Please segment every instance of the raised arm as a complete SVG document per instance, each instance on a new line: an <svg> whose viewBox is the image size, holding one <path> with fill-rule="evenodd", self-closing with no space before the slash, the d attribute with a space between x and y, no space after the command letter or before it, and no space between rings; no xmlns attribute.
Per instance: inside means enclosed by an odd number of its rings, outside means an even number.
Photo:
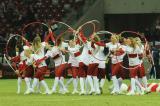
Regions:
<svg viewBox="0 0 160 106"><path fill-rule="evenodd" d="M49 32L45 39L45 42L48 42L51 37L52 42L56 43L55 42L55 38L54 34L50 28L49 27Z"/></svg>

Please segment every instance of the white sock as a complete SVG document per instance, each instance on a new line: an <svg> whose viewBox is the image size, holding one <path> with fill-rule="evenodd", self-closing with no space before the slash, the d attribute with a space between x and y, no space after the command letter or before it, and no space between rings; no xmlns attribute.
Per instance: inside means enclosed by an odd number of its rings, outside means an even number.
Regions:
<svg viewBox="0 0 160 106"><path fill-rule="evenodd" d="M60 77L60 79L63 83L64 81L64 77ZM63 84L62 86L60 82L60 84L63 89Z"/></svg>
<svg viewBox="0 0 160 106"><path fill-rule="evenodd" d="M142 78L138 78L138 81L141 82L139 83L143 85Z"/></svg>
<svg viewBox="0 0 160 106"><path fill-rule="evenodd" d="M41 81L40 82L45 89L46 92L49 92L49 89L47 83L43 80Z"/></svg>
<svg viewBox="0 0 160 106"><path fill-rule="evenodd" d="M119 89L120 88L121 88L123 78L122 80L122 78L118 78Z"/></svg>
<svg viewBox="0 0 160 106"><path fill-rule="evenodd" d="M136 90L135 85L135 78L131 78L131 92L135 92L135 88Z"/></svg>
<svg viewBox="0 0 160 106"><path fill-rule="evenodd" d="M24 79L26 83L26 88L27 90L30 89L30 82L29 78L25 77Z"/></svg>
<svg viewBox="0 0 160 106"><path fill-rule="evenodd" d="M102 89L105 83L105 79L101 79L100 82L100 86Z"/></svg>
<svg viewBox="0 0 160 106"><path fill-rule="evenodd" d="M97 89L96 85L97 86L96 82L96 78L97 77L93 76L93 86L95 90L95 92L97 91L96 87Z"/></svg>
<svg viewBox="0 0 160 106"><path fill-rule="evenodd" d="M37 91L40 92L41 92L41 85L42 85L38 80L37 87Z"/></svg>
<svg viewBox="0 0 160 106"><path fill-rule="evenodd" d="M80 84L81 92L84 92L84 78L80 77Z"/></svg>
<svg viewBox="0 0 160 106"><path fill-rule="evenodd" d="M74 91L77 91L77 79L75 78L73 78L73 83Z"/></svg>
<svg viewBox="0 0 160 106"><path fill-rule="evenodd" d="M135 83L142 91L143 88L141 84L140 83L136 77L135 82Z"/></svg>
<svg viewBox="0 0 160 106"><path fill-rule="evenodd" d="M67 90L64 84L63 80L60 79L59 82L61 85L63 89L63 90Z"/></svg>
<svg viewBox="0 0 160 106"><path fill-rule="evenodd" d="M146 76L144 76L143 78L142 76L142 81L144 85L145 88L147 88L148 82Z"/></svg>
<svg viewBox="0 0 160 106"><path fill-rule="evenodd" d="M60 77L61 80L64 81L64 77Z"/></svg>
<svg viewBox="0 0 160 106"><path fill-rule="evenodd" d="M30 89L32 86L31 81L32 83L32 78L29 78L30 85Z"/></svg>
<svg viewBox="0 0 160 106"><path fill-rule="evenodd" d="M33 79L32 89L34 90L34 89L38 84L39 80L36 78Z"/></svg>
<svg viewBox="0 0 160 106"><path fill-rule="evenodd" d="M66 88L70 85L73 80L73 78L71 78L68 80L67 81L65 85Z"/></svg>
<svg viewBox="0 0 160 106"><path fill-rule="evenodd" d="M89 92L89 88L88 83L89 83L87 78L83 79L85 80L85 90L87 94Z"/></svg>
<svg viewBox="0 0 160 106"><path fill-rule="evenodd" d="M58 84L59 80L58 76L57 78L56 76L55 79L52 89L52 91L56 91L56 88Z"/></svg>
<svg viewBox="0 0 160 106"><path fill-rule="evenodd" d="M91 76L89 75L87 75L87 79L91 88L91 91L95 91L93 84L93 80Z"/></svg>
<svg viewBox="0 0 160 106"><path fill-rule="evenodd" d="M77 82L76 85L78 89L78 84L79 78L77 76L76 79Z"/></svg>
<svg viewBox="0 0 160 106"><path fill-rule="evenodd" d="M99 88L99 84L97 76L93 76L94 86L95 91L99 93L100 92Z"/></svg>
<svg viewBox="0 0 160 106"><path fill-rule="evenodd" d="M61 81L58 81L59 89L59 91L63 91L63 85L59 82ZM59 79L62 80L64 79Z"/></svg>
<svg viewBox="0 0 160 106"><path fill-rule="evenodd" d="M32 80L33 79L29 77L29 81L31 82Z"/></svg>
<svg viewBox="0 0 160 106"><path fill-rule="evenodd" d="M22 79L21 77L18 77L17 82L17 92L20 92L21 87Z"/></svg>
<svg viewBox="0 0 160 106"><path fill-rule="evenodd" d="M113 91L117 92L121 91L120 90L117 77L116 76L112 76L113 83L114 89L113 87Z"/></svg>

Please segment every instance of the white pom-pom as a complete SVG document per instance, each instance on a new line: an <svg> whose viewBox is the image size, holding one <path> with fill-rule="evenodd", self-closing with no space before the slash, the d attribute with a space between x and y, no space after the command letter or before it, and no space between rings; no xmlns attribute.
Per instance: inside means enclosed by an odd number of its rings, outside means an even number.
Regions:
<svg viewBox="0 0 160 106"><path fill-rule="evenodd" d="M123 92L127 92L128 88L129 87L125 84L123 82L120 88L120 91Z"/></svg>

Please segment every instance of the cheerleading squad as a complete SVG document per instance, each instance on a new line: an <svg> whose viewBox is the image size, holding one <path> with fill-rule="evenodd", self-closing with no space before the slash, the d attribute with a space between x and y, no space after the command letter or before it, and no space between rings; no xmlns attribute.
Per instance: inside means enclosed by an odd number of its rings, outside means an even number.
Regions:
<svg viewBox="0 0 160 106"><path fill-rule="evenodd" d="M53 46L49 45L45 39L45 42L41 42L41 38L38 36L35 37L31 46L26 40L26 44L27 45L23 46L23 51L15 57L10 58L11 61L16 71L15 71L18 77L18 88L17 92L19 95L21 86L22 79L24 79L26 83L26 90L24 94L37 93L48 94L52 94L57 92L57 86L59 86L59 93L64 94L69 92L67 88L69 83L73 82L73 90L72 94L77 94L82 95L89 94L89 95L93 94L98 95L102 93L102 90L105 83L106 75L106 60L111 59L111 73L113 85L110 88L112 95L116 95L123 94L125 89L126 95L135 95L137 94L142 95L151 91L151 89L148 84L143 63L143 58L150 54L146 49L145 45L143 45L138 37L134 38L130 37L131 38L121 38L121 42L119 35L113 34L110 38L110 42L106 43L102 42L98 36L94 34L87 39L83 34L84 33L80 33L76 35L77 37L72 36L68 42L66 42L61 39L58 40L58 43ZM47 70L47 65L45 59L51 58L54 60L55 68L54 72L55 76L54 82L51 90L45 81L44 76ZM123 66L123 58L127 55L129 63L130 81L130 86L129 88L122 82L125 78L125 68L127 68ZM64 80L65 76L64 74L67 69L67 74L73 77L69 79L65 85ZM108 55L104 54L104 49L106 48L110 49ZM65 61L65 54L68 54L69 56L68 62ZM42 86L45 88L45 92L42 93L40 89ZM78 89L78 81L80 85L80 92ZM52 34L52 31L50 29L49 34Z"/></svg>

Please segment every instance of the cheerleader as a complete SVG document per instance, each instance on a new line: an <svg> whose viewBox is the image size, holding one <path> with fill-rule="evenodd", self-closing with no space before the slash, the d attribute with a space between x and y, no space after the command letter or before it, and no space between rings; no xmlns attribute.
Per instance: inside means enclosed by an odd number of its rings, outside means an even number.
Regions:
<svg viewBox="0 0 160 106"><path fill-rule="evenodd" d="M61 83L63 91L63 92L60 93L64 94L68 92L68 91L64 85L62 80L60 80L63 75L64 70L67 68L67 65L62 54L62 51L65 52L65 50L60 48L56 46L53 47L49 50L47 52L43 58L44 59L48 58L49 57L53 58L53 59L55 63L55 79L52 89L52 91L50 92L55 93L56 93L56 90L58 83Z"/></svg>
<svg viewBox="0 0 160 106"><path fill-rule="evenodd" d="M99 57L100 54L99 53L103 51L99 50L103 48L104 50L104 47L101 48L100 44L99 40L100 42L100 38L96 35L95 34L91 36L91 42L90 46L92 46L89 48L93 48L90 50L92 51L90 55L90 61L87 72L87 79L90 74L93 78L93 82L95 83L93 83L95 91L95 94L100 94L99 83L97 75L98 77L98 71L100 71L99 68L99 66L103 68L101 71L103 70L104 73L105 70L104 69L105 61L101 62L99 61L97 57ZM104 81L103 79L102 81Z"/></svg>
<svg viewBox="0 0 160 106"><path fill-rule="evenodd" d="M88 47L86 43L87 40L82 33L79 33L78 36L80 40L84 43L81 55L76 57L78 59L79 63L79 73L78 73L80 80L80 86L81 90L80 95L83 95L87 93L84 88L85 84L86 86L86 91L87 89L87 85L88 79L86 79L86 71L88 67L89 63L89 59L90 61L88 51ZM93 88L93 84L92 85L92 90ZM94 83L92 81L90 82Z"/></svg>
<svg viewBox="0 0 160 106"><path fill-rule="evenodd" d="M113 90L111 93L112 94L119 94L120 92L120 86L118 81L117 76L123 77L123 70L121 66L122 62L123 62L123 58L125 54L123 49L120 43L119 42L118 36L116 35L112 35L111 38L111 42L107 43L106 42L106 47L110 48L109 49L109 51L111 55L111 60L112 64L111 68L112 72L112 77L114 89Z"/></svg>
<svg viewBox="0 0 160 106"><path fill-rule="evenodd" d="M9 59L12 62L12 65L14 69L16 69L16 71L15 71L16 75L19 77L17 78L17 94L20 94L20 91L21 91L22 76L25 76L23 75L23 71L21 70L24 65L23 65L23 63L26 63L22 61L25 61L25 57L23 56L22 55L24 52L23 52L19 55L11 58L9 57ZM24 57L23 59L22 57ZM18 66L17 66L18 63ZM20 58L21 57L21 58Z"/></svg>
<svg viewBox="0 0 160 106"><path fill-rule="evenodd" d="M24 51L24 55L26 58L25 65L23 69L24 71L25 78L24 79L26 83L27 88L26 89L25 93L23 94L28 94L30 92L31 84L31 78L33 77L34 71L32 64L28 64L28 60L30 60L30 58L32 54L32 53L29 46L25 46L23 47Z"/></svg>
<svg viewBox="0 0 160 106"><path fill-rule="evenodd" d="M99 44L100 42L99 43L100 39L98 36L93 37L96 38L97 38L98 41L96 41L95 45L98 46L98 50L94 57L96 60L98 64L98 76L100 79L100 85L99 83L100 87L99 87L101 91L102 94L102 89L105 83L105 72L106 72L105 68L106 70L105 63L104 59L106 59L106 57L104 53L104 47Z"/></svg>
<svg viewBox="0 0 160 106"><path fill-rule="evenodd" d="M21 89L22 77L22 71L21 70L19 71L18 69L20 68L17 68L17 64L19 63L20 63L20 56L16 56L11 58L10 56L9 59L12 63L13 68L17 70L15 71L15 72L18 77L17 80L17 94L20 94ZM19 65L20 65L21 64L19 64Z"/></svg>
<svg viewBox="0 0 160 106"><path fill-rule="evenodd" d="M98 81L97 74L98 76L98 63L97 59L96 59L92 56L95 55L97 53L98 49L98 48L95 44L96 41L97 43L96 39L97 38L93 36L95 35L91 36L91 40L90 38L91 41L87 41L84 37L84 35L80 33L81 40L82 40L84 44L84 49L85 47L87 52L88 50L87 55L86 53L88 60L89 58L88 63L87 76L87 80L91 88L90 92L88 93L91 94L95 92L95 94L100 94L99 86Z"/></svg>
<svg viewBox="0 0 160 106"><path fill-rule="evenodd" d="M59 88L59 93L62 93L63 95L64 92L67 93L70 92L66 89L68 88L64 85L64 77L66 76L65 72L67 68L68 70L70 68L70 64L67 64L66 60L65 57L66 59L65 53L68 52L64 49L68 47L68 43L65 42L63 37L62 36L59 40L58 38L58 43L57 44L58 48L61 48L62 52L62 57L66 66L64 70L63 69L63 74L60 78L59 82L58 82L60 89ZM62 49L63 49L63 50L62 51Z"/></svg>
<svg viewBox="0 0 160 106"><path fill-rule="evenodd" d="M131 80L131 89L127 95L135 95L136 85L137 81L136 83L137 80L136 79L137 73L140 68L140 63L138 54L142 53L141 52L141 50L137 44L135 39L133 38L128 38L127 41L127 47L126 45L125 50L128 56L129 62L129 66L130 70L129 68Z"/></svg>
<svg viewBox="0 0 160 106"><path fill-rule="evenodd" d="M71 61L71 56L69 56L68 64L67 71L67 76L71 77L67 80L67 81L65 85L66 88L68 88L68 87L73 81L72 74Z"/></svg>
<svg viewBox="0 0 160 106"><path fill-rule="evenodd" d="M30 83L31 79L33 73L32 73L33 71L31 66L27 66L26 64L27 56L29 53L30 55L29 48L28 46L23 46L23 50L24 49L20 54L21 55L18 55L18 52L17 54L18 56L16 56L8 59L12 60L11 61L14 68L15 69L16 69L15 73L16 73L18 77L17 84L17 89L18 87L17 92L18 95L20 92L21 84L23 77L26 83L27 88L26 92L30 87ZM17 64L19 65L16 65Z"/></svg>
<svg viewBox="0 0 160 106"><path fill-rule="evenodd" d="M147 86L148 84L147 78L145 74L145 70L143 62L143 60L142 60L144 56L145 51L146 53L144 46L145 45L142 45L140 38L139 39L138 37L134 39L136 40L139 47L141 51L141 54L137 55L139 56L140 66L139 72L139 76L142 80L143 85L142 83L143 87L144 85L145 91L149 92L149 90Z"/></svg>
<svg viewBox="0 0 160 106"><path fill-rule="evenodd" d="M38 36L36 36L33 41L32 49L34 53L30 58L30 63L33 63L33 65L35 68L35 73L33 82L31 90L31 92L34 92L34 89L38 84L39 81L41 85L44 86L45 90L45 93L43 94L51 94L47 84L46 83L44 79L44 75L45 75L47 69L47 65L43 59L42 58L44 57L45 53L45 48L49 48L49 45L45 42L41 42L41 38Z"/></svg>
<svg viewBox="0 0 160 106"><path fill-rule="evenodd" d="M76 45L76 41L73 39L72 38L69 42L68 49L69 57L69 61L68 61L71 65L71 69L73 80L73 85L74 89L72 93L73 94L78 93L77 87L78 85L78 77L79 65L79 61L78 60L80 59L78 59L80 55L81 54L79 50L80 48L80 47L77 43Z"/></svg>

